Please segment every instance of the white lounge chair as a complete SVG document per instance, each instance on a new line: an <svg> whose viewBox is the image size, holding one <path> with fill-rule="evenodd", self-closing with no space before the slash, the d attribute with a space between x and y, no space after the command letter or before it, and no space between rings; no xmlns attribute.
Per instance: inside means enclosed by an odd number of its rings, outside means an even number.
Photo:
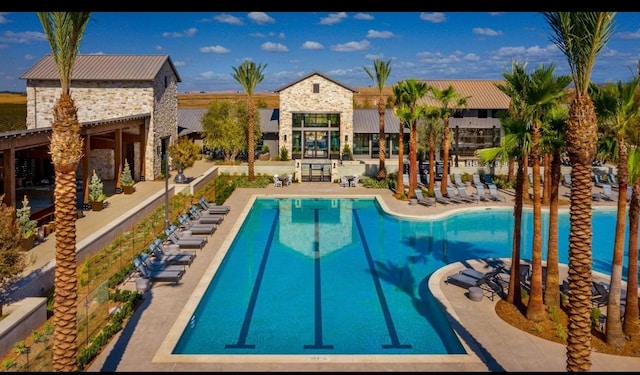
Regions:
<svg viewBox="0 0 640 375"><path fill-rule="evenodd" d="M480 200L487 201L499 201L500 199L489 194L485 191L484 186L480 185L476 187L478 196Z"/></svg>
<svg viewBox="0 0 640 375"><path fill-rule="evenodd" d="M419 204L427 206L433 206L436 204L436 200L433 198L428 198L424 197L424 196L421 189L415 189L415 194Z"/></svg>
<svg viewBox="0 0 640 375"><path fill-rule="evenodd" d="M612 188L611 185L607 184L602 184L603 193L602 191L601 196L601 197L606 200L609 201L614 201L615 199L613 196Z"/></svg>
<svg viewBox="0 0 640 375"><path fill-rule="evenodd" d="M506 201L506 200L499 192L496 185L492 184L490 184L489 187L489 195L494 198L495 201Z"/></svg>
<svg viewBox="0 0 640 375"><path fill-rule="evenodd" d="M454 189L455 188L451 186L447 186L446 189L447 190L448 198L455 202L456 203L466 203L470 202L470 201L463 199L457 195Z"/></svg>
<svg viewBox="0 0 640 375"><path fill-rule="evenodd" d="M283 184L281 180L280 180L278 175L274 175L273 178L274 183L274 187L283 187Z"/></svg>
<svg viewBox="0 0 640 375"><path fill-rule="evenodd" d="M443 196L439 189L434 189L435 197L435 198L438 203L448 204L457 203L455 202L449 198Z"/></svg>
<svg viewBox="0 0 640 375"><path fill-rule="evenodd" d="M463 183L461 179L461 175L457 173L455 174L454 175L454 182L456 186L456 187L461 188L465 188L465 183Z"/></svg>

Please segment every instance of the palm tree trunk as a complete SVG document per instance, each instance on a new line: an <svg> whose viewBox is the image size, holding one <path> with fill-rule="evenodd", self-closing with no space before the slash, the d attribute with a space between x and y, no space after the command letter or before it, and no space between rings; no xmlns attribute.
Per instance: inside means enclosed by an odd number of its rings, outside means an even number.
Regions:
<svg viewBox="0 0 640 375"><path fill-rule="evenodd" d="M547 277L545 281L544 303L549 311L556 309L556 312L560 307L560 295L559 288L553 286L560 284L559 271L558 238L558 220L559 198L559 187L561 175L561 167L560 152L558 148L551 157L551 166L548 178L550 179L549 204L549 231L547 257Z"/></svg>
<svg viewBox="0 0 640 375"><path fill-rule="evenodd" d="M531 268L532 272L530 284L530 288L529 301L527 307L527 319L537 322L542 321L545 317L545 308L543 302L542 277L542 222L540 176L540 123L534 120L532 130L532 149L531 153L533 162L532 168L533 184L533 234L532 257Z"/></svg>
<svg viewBox="0 0 640 375"><path fill-rule="evenodd" d="M379 152L379 165L377 179L380 181L385 179L387 175L386 172L385 160L386 156L386 145L385 124L385 120L384 118L386 109L383 100L382 93L379 98L378 106L379 120L379 140L378 144Z"/></svg>
<svg viewBox="0 0 640 375"><path fill-rule="evenodd" d="M248 107L249 111L248 118L248 156L248 180L252 182L255 178L254 164L255 162L254 158L255 150L254 120L255 122L254 113L254 102L250 94L248 97Z"/></svg>
<svg viewBox="0 0 640 375"><path fill-rule="evenodd" d="M638 314L639 309L638 302L638 237L639 225L640 203L638 199L640 195L640 179L638 179L634 185L629 210L629 230L628 253L627 287L626 300L626 307L623 326L624 333L635 340L640 334L640 324Z"/></svg>
<svg viewBox="0 0 640 375"><path fill-rule="evenodd" d="M444 120L443 133L443 150L444 148L443 157L443 174L440 188L443 195L448 194L446 189L448 184L449 166L449 160L450 138L449 119L447 116Z"/></svg>
<svg viewBox="0 0 640 375"><path fill-rule="evenodd" d="M433 134L434 133L430 133L429 138L430 151L429 152L429 192L433 193L435 185L435 172L434 174L435 168L435 138Z"/></svg>
<svg viewBox="0 0 640 375"><path fill-rule="evenodd" d="M626 144L624 137L618 135L618 168L619 190L617 206L617 217L615 233L613 254L607 310L606 333L606 343L619 347L623 345L625 341L621 320L621 286L625 235L626 201L626 197L628 181L628 169L627 165L628 159Z"/></svg>
<svg viewBox="0 0 640 375"><path fill-rule="evenodd" d="M400 124L398 136L398 167L397 186L396 197L401 198L405 196L404 191L403 173L404 167L404 144L403 140L404 136L403 132L404 128L404 124L401 120Z"/></svg>
<svg viewBox="0 0 640 375"><path fill-rule="evenodd" d="M515 167L515 161L511 158L510 160L509 158L508 165L507 180L510 181L514 181L515 175L515 171L514 173Z"/></svg>
<svg viewBox="0 0 640 375"><path fill-rule="evenodd" d="M511 269L509 283L507 298L508 302L519 308L522 303L519 267L520 261L521 234L523 203L523 191L524 167L523 163L518 163L518 169L516 175L515 202L514 209L514 222Z"/></svg>
<svg viewBox="0 0 640 375"><path fill-rule="evenodd" d="M408 198L415 198L415 190L417 187L417 124L417 120L413 120L411 125L410 138L410 144L409 167L409 179Z"/></svg>
<svg viewBox="0 0 640 375"><path fill-rule="evenodd" d="M544 153L543 157L544 167L544 171L543 173L544 177L544 181L542 189L543 189L542 202L543 204L548 205L550 200L551 181L551 173L552 173L550 165L551 163L551 155L548 153Z"/></svg>

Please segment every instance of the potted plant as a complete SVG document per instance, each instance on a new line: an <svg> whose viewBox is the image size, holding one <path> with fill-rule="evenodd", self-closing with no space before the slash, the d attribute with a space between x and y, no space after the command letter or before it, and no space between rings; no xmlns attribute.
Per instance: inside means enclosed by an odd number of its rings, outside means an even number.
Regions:
<svg viewBox="0 0 640 375"><path fill-rule="evenodd" d="M123 169L121 173L120 180L124 194L132 194L134 190L133 186L135 182L134 181L131 174L131 170L127 160L125 158L125 161Z"/></svg>
<svg viewBox="0 0 640 375"><path fill-rule="evenodd" d="M22 203L22 208L16 210L17 220L21 237L21 248L26 251L30 250L34 246L35 234L37 225L37 221L31 219L31 210L27 196L25 194Z"/></svg>
<svg viewBox="0 0 640 375"><path fill-rule="evenodd" d="M91 205L93 211L101 211L104 207L104 201L106 197L103 190L103 185L94 168L93 173L89 187L89 197Z"/></svg>
<svg viewBox="0 0 640 375"><path fill-rule="evenodd" d="M174 182L179 183L186 183L187 179L183 172L184 169L192 167L200 153L200 148L192 141L186 137L182 137L175 143L169 146L169 153L171 160L178 169L178 173L174 179Z"/></svg>

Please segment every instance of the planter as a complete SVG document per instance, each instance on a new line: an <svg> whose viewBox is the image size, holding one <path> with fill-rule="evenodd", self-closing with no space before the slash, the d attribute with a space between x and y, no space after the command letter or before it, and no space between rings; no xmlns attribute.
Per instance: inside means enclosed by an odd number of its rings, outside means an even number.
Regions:
<svg viewBox="0 0 640 375"><path fill-rule="evenodd" d="M134 186L132 185L124 185L126 186L122 186L123 192L125 194L132 194L134 191Z"/></svg>
<svg viewBox="0 0 640 375"><path fill-rule="evenodd" d="M21 238L21 242L20 245L22 250L24 251L28 251L32 249L34 245L35 237L36 236L31 236L27 238Z"/></svg>
<svg viewBox="0 0 640 375"><path fill-rule="evenodd" d="M91 201L91 207L92 211L99 211L103 210L104 206L104 202L102 201L96 202L98 201Z"/></svg>

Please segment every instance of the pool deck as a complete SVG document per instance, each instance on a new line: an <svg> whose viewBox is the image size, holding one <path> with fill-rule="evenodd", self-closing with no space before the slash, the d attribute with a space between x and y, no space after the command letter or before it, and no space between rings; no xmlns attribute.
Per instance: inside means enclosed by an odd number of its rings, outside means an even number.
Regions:
<svg viewBox="0 0 640 375"><path fill-rule="evenodd" d="M163 353L163 344L176 322L194 292L201 289L200 281L213 263L220 261L219 249L228 247L253 197L258 196L379 196L384 209L399 216L421 218L427 215L442 215L453 210L467 210L471 208L512 207L512 197L503 193L507 199L503 202L483 202L471 204L427 207L397 200L389 189L343 188L334 183L317 182L296 184L281 188L269 187L265 189L236 189L224 204L231 206L231 211L190 266L179 284L156 283L145 295L142 303L123 330L115 336L87 370L91 372L112 371L125 372L172 371L228 371L261 372L299 371L312 372L347 371L362 372L397 371L403 372L426 371L458 372L479 371L566 371L566 347L528 334L510 326L497 317L494 308L497 299L491 301L485 297L479 302L470 301L463 288L443 283L447 276L467 266L460 262L447 265L434 273L429 281L429 288L442 305L446 314L467 350L469 355L401 356L260 356L251 362L238 360L237 356L219 356L216 362L199 361L183 362L175 360ZM98 214L90 212L77 223L77 241L82 240L95 231L95 227L117 218L132 206L123 201L132 197L119 194L110 198L111 206ZM591 371L636 371L640 366L640 359L593 353ZM31 270L50 265L53 254L52 245L53 239L35 247L36 262L30 266ZM157 182L141 182L136 185L135 199L139 201L165 187ZM210 169L212 163L200 161L184 173L189 177L196 177ZM468 264L478 269L484 268L484 260L469 260ZM606 206L615 207L615 202L594 202L594 207ZM130 279L126 286L135 288L135 279Z"/></svg>

